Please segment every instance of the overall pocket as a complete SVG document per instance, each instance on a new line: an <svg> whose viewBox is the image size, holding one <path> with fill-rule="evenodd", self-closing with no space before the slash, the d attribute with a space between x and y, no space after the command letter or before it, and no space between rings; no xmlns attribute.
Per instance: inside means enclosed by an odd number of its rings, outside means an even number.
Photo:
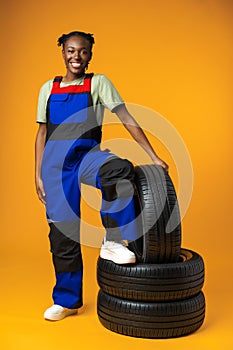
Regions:
<svg viewBox="0 0 233 350"><path fill-rule="evenodd" d="M49 103L50 119L51 123L56 125L63 124L68 124L81 123L87 120L88 116L88 94L73 94L65 93L63 94L53 94L50 96Z"/></svg>

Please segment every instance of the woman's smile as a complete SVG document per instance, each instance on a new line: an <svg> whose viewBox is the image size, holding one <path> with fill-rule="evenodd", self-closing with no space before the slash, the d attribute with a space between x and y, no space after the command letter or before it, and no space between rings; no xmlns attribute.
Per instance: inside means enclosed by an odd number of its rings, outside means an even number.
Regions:
<svg viewBox="0 0 233 350"><path fill-rule="evenodd" d="M71 66L75 69L80 68L82 64L79 62L70 62Z"/></svg>

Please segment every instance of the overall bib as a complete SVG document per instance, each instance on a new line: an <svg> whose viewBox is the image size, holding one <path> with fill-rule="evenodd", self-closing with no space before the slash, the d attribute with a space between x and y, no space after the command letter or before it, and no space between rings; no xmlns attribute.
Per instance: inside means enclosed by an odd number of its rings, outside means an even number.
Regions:
<svg viewBox="0 0 233 350"><path fill-rule="evenodd" d="M47 105L47 135L42 164L42 175L46 196L46 214L50 229L49 237L56 277L56 282L53 292L54 303L68 308L78 308L83 305L82 296L82 282L83 268L80 244L80 184L84 183L99 188L102 193L102 204L100 212L103 225L106 229L106 237L110 240L126 240L131 241L137 239L137 227L135 218L134 199L134 167L128 160L120 158L109 152L100 150L99 145L101 141L101 127L98 123L94 112L91 91L91 81L93 74L86 74L83 85L72 85L65 87L59 87L63 77L55 77L52 89Z"/></svg>

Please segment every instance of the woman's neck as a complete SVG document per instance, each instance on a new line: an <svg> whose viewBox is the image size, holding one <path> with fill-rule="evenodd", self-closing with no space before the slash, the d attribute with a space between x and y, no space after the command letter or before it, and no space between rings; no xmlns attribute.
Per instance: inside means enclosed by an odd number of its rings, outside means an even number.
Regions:
<svg viewBox="0 0 233 350"><path fill-rule="evenodd" d="M82 78L85 74L84 72L83 74L77 75L71 75L73 76L68 75L64 76L62 80L62 82L71 82L78 79Z"/></svg>

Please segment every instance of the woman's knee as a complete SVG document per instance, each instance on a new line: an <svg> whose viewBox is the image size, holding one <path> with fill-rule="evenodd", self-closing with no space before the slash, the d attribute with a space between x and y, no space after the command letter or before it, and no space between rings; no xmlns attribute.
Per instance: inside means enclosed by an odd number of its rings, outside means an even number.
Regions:
<svg viewBox="0 0 233 350"><path fill-rule="evenodd" d="M126 159L114 158L104 163L101 167L98 174L100 181L101 188L104 200L111 201L117 198L121 198L126 197L133 196L134 192L134 167L132 163Z"/></svg>
<svg viewBox="0 0 233 350"><path fill-rule="evenodd" d="M100 178L101 184L108 183L108 184L112 183L116 183L121 179L133 180L134 178L134 167L132 163L129 160L125 159L117 158L113 158L104 163L100 168L98 175Z"/></svg>

